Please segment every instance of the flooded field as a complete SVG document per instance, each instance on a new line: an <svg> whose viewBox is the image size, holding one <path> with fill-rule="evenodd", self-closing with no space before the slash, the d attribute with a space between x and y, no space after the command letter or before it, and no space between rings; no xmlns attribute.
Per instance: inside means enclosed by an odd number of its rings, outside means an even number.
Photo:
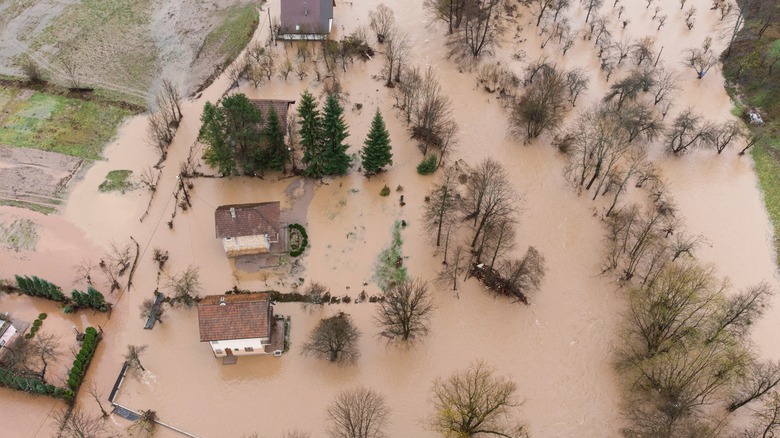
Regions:
<svg viewBox="0 0 780 438"><path fill-rule="evenodd" d="M619 388L610 362L624 300L612 279L601 275L603 228L598 215L602 205L576 194L563 177L564 162L546 135L528 145L509 134L506 110L477 84L474 74L444 58L445 28L431 25L418 0L388 2L411 41L410 63L433 66L452 103L460 130L459 147L446 161L474 164L486 156L502 160L517 191L523 195L517 254L532 244L546 257L548 271L540 291L531 295L529 307L493 297L472 278L454 292L443 286L433 286L436 307L429 336L409 350L387 346L373 320L374 303L327 305L308 313L296 304L278 304L275 313L292 316L291 351L282 357L241 357L236 365L224 367L198 339L197 310L172 309L153 330L145 330L137 307L159 287L153 248L168 249L170 257L160 282L192 265L200 268L203 294L217 294L235 286L246 289L289 291L300 278L325 284L334 295L379 294L372 277L378 253L389 244L396 219L409 223L402 231L404 262L411 276L434 280L441 260L420 222L422 207L436 176L420 176L415 169L422 155L397 115L392 96L381 80L382 56L365 63L356 61L342 77L351 153L359 151L376 107L383 112L393 145L394 164L387 173L368 179L356 172L303 187L299 178L200 178L193 180L192 208L178 212L169 229L180 162L186 160L197 137L203 103L217 100L230 85L224 76L183 108L184 118L164 165L161 180L145 217L150 193L141 189L124 194L98 192L97 187L110 169L131 169L137 174L158 161L153 149L145 144L145 117L128 120L106 152L107 160L95 163L73 187L62 216L48 217L8 207L0 207L0 221L29 218L39 223L37 251L0 253L0 278L32 273L63 285L73 283L73 265L84 259L96 261L111 242L128 242L131 235L140 243L141 259L131 290L114 293L111 316L89 316L89 324L100 324L107 333L87 376L107 395L120 370L127 344L149 345L141 359L148 372L126 380L116 401L133 409L155 409L161 420L201 437L279 436L295 428L323 437L326 404L342 389L364 384L385 396L391 413L387 436L436 437L424 425L431 408L431 382L481 358L518 383L522 417L534 437L618 436L621 425ZM738 157L732 148L719 157L712 151L697 151L681 157L666 157L657 143L648 153L660 165L690 232L703 235L708 242L696 253L739 287L767 280L777 289L770 227L749 157ZM285 277L237 270L214 235L213 210L221 204L281 200L283 213L306 225L310 243L300 267ZM717 69L700 81L682 65L684 48L700 45L719 19L706 0L691 1L699 10L695 29L687 30L677 0L656 1L670 18L660 32L643 2L624 1L630 24L624 29L612 22L614 36L656 36L666 67L681 70L681 88L670 116L689 105L705 110L712 121L729 119L731 105ZM528 12L511 27L495 57L520 74L524 63L544 54L557 63L585 68L592 82L575 109L583 109L598 101L608 87L591 42L579 40L565 58L553 43L542 50ZM341 367L302 355L300 346L319 319L341 310L352 315L362 334L357 365ZM0 411L12 414L14 436L51 437L53 425L45 417L61 403L0 390ZM243 81L238 89L252 98L298 99L304 88L322 96L322 87L311 79L292 78L286 81L277 77L256 89ZM375 1L336 3L336 36L368 23L367 13L379 3ZM768 314L755 328L753 339L766 357L780 359L780 347L772 338L780 321L778 298ZM0 296L0 308L27 318L45 305L24 298ZM584 26L586 10L576 1L566 14L574 26ZM52 309L46 323L79 324ZM82 391L76 404L97 413L95 401ZM129 424L123 419L112 418L117 432ZM521 48L527 61L513 61L511 55ZM522 44L513 40L515 26L522 28ZM392 189L389 197L378 196L384 184ZM256 39L265 41L267 29L259 29ZM179 436L163 428L159 437ZM271 14L279 13L278 1L272 1ZM610 17L611 1L602 11Z"/></svg>

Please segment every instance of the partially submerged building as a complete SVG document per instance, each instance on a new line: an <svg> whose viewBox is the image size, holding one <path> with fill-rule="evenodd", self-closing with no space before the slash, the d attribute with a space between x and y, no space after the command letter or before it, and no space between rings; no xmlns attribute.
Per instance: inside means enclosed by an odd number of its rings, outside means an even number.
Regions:
<svg viewBox="0 0 780 438"><path fill-rule="evenodd" d="M269 111L272 107L274 109L278 117L283 131L286 135L288 127L288 121L289 107L296 102L292 100L272 99L250 99L250 103L258 109L262 115L263 119L263 124L257 128L262 131L267 124Z"/></svg>
<svg viewBox="0 0 780 438"><path fill-rule="evenodd" d="M24 330L28 324L17 321L13 321L5 315L0 315L0 341L0 359L1 361L5 354L9 352L19 337L23 334Z"/></svg>
<svg viewBox="0 0 780 438"><path fill-rule="evenodd" d="M218 207L215 212L215 223L216 237L222 240L223 248L229 257L234 257L242 255L251 255L271 252L273 244L280 243L286 236L286 231L280 222L280 202L269 202L245 204L225 205Z"/></svg>
<svg viewBox="0 0 780 438"><path fill-rule="evenodd" d="M332 30L334 13L335 0L281 0L280 28L278 34L278 39L289 40L323 40L327 39Z"/></svg>
<svg viewBox="0 0 780 438"><path fill-rule="evenodd" d="M199 329L201 342L208 342L215 356L222 357L225 364L235 363L235 356L272 354L278 357L284 352L285 324L284 318L275 316L269 293L249 293L240 294L211 295L203 297L198 306Z"/></svg>

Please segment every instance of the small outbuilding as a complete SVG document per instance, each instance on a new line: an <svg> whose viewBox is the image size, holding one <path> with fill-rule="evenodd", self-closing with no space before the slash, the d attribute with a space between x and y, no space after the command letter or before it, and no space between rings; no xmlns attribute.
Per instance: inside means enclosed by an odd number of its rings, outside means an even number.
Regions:
<svg viewBox="0 0 780 438"><path fill-rule="evenodd" d="M281 0L281 7L280 28L278 34L278 39L289 40L323 40L327 39L332 30L334 13L335 0Z"/></svg>
<svg viewBox="0 0 780 438"><path fill-rule="evenodd" d="M206 296L198 303L199 330L201 342L208 342L215 356L222 357L225 364L235 363L235 356L272 354L279 357L284 351L285 325L284 318L275 316L269 293L244 293L239 294L212 295Z"/></svg>
<svg viewBox="0 0 780 438"><path fill-rule="evenodd" d="M280 221L280 205L279 201L269 202L244 204L224 205L217 208L215 212L215 223L216 237L222 240L223 247L229 258L243 255L251 255L271 252L272 245L280 242L282 238L282 229Z"/></svg>
<svg viewBox="0 0 780 438"><path fill-rule="evenodd" d="M0 315L0 360L11 349L17 340L28 326L28 324L20 321L13 321L6 315Z"/></svg>

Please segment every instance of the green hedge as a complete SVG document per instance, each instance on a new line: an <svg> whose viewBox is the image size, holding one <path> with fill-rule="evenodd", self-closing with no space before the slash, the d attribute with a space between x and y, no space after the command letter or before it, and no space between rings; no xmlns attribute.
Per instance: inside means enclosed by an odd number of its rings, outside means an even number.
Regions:
<svg viewBox="0 0 780 438"><path fill-rule="evenodd" d="M72 309L79 308L92 308L104 312L108 311L110 305L105 300L104 295L91 286L89 286L86 293L74 289L71 294L73 304L71 306Z"/></svg>
<svg viewBox="0 0 780 438"><path fill-rule="evenodd" d="M15 275L18 288L25 294L27 295L49 299L54 301L63 302L67 301L67 297L62 292L61 288L52 283L34 276L31 277Z"/></svg>
<svg viewBox="0 0 780 438"><path fill-rule="evenodd" d="M80 351L77 355L69 372L67 381L68 385L72 391L76 392L82 382L91 361L96 351L97 345L100 340L100 336L95 328L87 326Z"/></svg>
<svg viewBox="0 0 780 438"><path fill-rule="evenodd" d="M298 248L290 251L290 256L295 257L300 256L308 245L308 237L307 233L305 229L302 225L295 223L297 224L289 224L287 228L297 230L300 234L302 239Z"/></svg>
<svg viewBox="0 0 780 438"><path fill-rule="evenodd" d="M57 398L69 401L73 399L75 393L70 389L56 387L50 384L44 383L40 380L35 378L17 376L8 370L0 367L0 386L35 394L51 396Z"/></svg>

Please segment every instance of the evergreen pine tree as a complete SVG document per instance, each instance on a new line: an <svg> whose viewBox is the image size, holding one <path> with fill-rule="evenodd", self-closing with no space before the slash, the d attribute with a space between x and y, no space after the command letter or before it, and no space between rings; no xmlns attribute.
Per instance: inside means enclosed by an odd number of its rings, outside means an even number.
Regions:
<svg viewBox="0 0 780 438"><path fill-rule="evenodd" d="M261 112L254 106L244 94L236 94L224 98L219 106L207 102L201 117L202 124L199 134L199 140L207 145L204 154L205 162L225 175L237 175L241 173L251 175L264 170L265 161L262 138L257 131L263 121Z"/></svg>
<svg viewBox="0 0 780 438"><path fill-rule="evenodd" d="M322 129L323 161L324 173L327 175L343 175L348 173L351 163L351 157L345 153L349 146L343 142L349 136L348 127L343 117L344 110L339 103L335 95L331 94L327 97L323 112Z"/></svg>
<svg viewBox="0 0 780 438"><path fill-rule="evenodd" d="M301 96L301 102L297 109L300 127L299 129L300 143L303 150L302 162L306 167L303 172L306 176L318 178L324 175L321 134L322 126L322 119L317 108L317 104L313 97L307 90Z"/></svg>
<svg viewBox="0 0 780 438"><path fill-rule="evenodd" d="M392 155L389 135L380 112L377 108L370 130L364 143L364 146L361 152L362 162L362 166L366 176L372 175L381 171L384 166L392 164Z"/></svg>
<svg viewBox="0 0 780 438"><path fill-rule="evenodd" d="M266 144L267 166L274 170L281 171L285 171L285 164L289 155L287 147L284 141L284 133L277 113L272 105L268 111L266 124L264 129L264 133L266 140Z"/></svg>

